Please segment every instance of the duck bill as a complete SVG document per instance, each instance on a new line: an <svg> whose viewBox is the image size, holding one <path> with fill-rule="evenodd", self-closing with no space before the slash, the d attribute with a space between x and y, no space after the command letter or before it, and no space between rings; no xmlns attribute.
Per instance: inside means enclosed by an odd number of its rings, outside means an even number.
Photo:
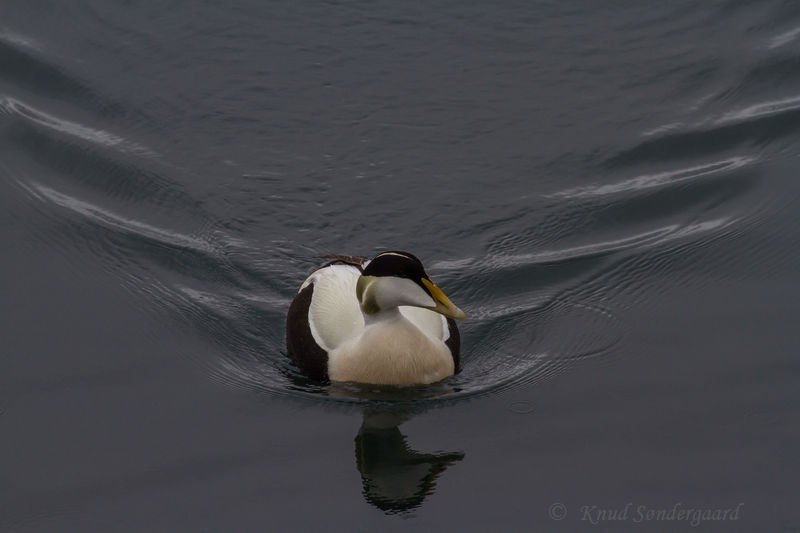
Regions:
<svg viewBox="0 0 800 533"><path fill-rule="evenodd" d="M433 298L436 304L435 306L428 308L447 317L453 318L462 321L466 319L465 313L451 302L447 296L430 280L423 278L422 282L428 290Z"/></svg>

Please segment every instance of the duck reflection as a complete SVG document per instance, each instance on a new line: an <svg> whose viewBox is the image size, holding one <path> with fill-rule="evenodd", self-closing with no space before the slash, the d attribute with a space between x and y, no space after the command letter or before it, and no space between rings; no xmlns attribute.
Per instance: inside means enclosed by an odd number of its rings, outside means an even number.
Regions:
<svg viewBox="0 0 800 533"><path fill-rule="evenodd" d="M428 495L434 492L437 478L451 465L463 459L466 454L459 452L425 453L414 450L409 444L407 438L398 427L418 413L382 411L368 408L364 413L362 425L355 439L356 464L362 478L364 498L371 504L387 513L400 513L420 506Z"/></svg>

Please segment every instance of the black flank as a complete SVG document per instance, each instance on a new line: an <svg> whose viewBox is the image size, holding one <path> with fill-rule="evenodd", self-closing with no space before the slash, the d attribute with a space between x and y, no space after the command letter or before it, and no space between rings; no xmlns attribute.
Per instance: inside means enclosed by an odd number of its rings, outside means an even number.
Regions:
<svg viewBox="0 0 800 533"><path fill-rule="evenodd" d="M460 362L460 334L455 320L451 318L447 318L447 322L450 336L445 343L450 350L454 361L454 371L458 373Z"/></svg>
<svg viewBox="0 0 800 533"><path fill-rule="evenodd" d="M313 294L314 283L310 283L306 288L302 289L292 302L287 315L286 334L286 343L289 357L302 372L313 379L320 380L328 380L328 354L316 344L310 329L308 318L309 309Z"/></svg>

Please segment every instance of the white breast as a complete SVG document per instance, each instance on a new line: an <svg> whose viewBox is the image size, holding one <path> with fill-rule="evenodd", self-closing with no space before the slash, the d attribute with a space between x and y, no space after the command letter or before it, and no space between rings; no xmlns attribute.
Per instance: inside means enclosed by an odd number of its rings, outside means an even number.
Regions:
<svg viewBox="0 0 800 533"><path fill-rule="evenodd" d="M329 353L329 375L332 381L353 381L378 384L392 384L397 385L434 383L454 373L454 361L449 349L441 339L431 336L398 311L392 315L365 327L360 335L347 341Z"/></svg>

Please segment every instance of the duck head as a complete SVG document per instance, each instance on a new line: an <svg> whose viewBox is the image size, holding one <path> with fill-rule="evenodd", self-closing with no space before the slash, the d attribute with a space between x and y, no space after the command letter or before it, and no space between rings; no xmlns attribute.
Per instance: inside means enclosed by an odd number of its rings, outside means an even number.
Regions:
<svg viewBox="0 0 800 533"><path fill-rule="evenodd" d="M448 317L463 321L467 318L463 311L453 304L449 299L434 283L426 273L420 260L410 253L398 251L388 251L379 254L368 263L357 282L356 291L362 312L366 315L372 315L401 306L413 306L431 310Z"/></svg>

